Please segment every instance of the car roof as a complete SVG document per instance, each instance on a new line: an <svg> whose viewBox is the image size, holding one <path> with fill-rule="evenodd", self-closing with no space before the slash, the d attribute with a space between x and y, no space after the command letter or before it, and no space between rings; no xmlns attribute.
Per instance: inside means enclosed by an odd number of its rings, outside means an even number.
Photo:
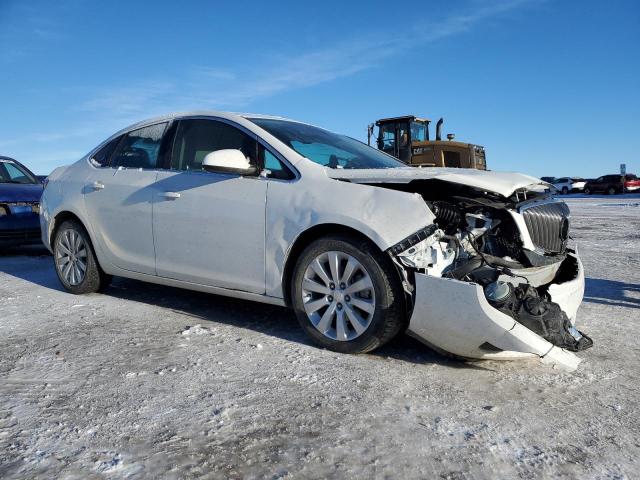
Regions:
<svg viewBox="0 0 640 480"><path fill-rule="evenodd" d="M259 114L204 110L200 110L196 111L192 111L174 112L163 115L150 118L135 123L121 130L124 131L128 131L133 129L160 122L173 120L182 118L198 116L207 117L216 117L231 120L248 119L267 119L288 121L298 123L305 123L299 121L279 116Z"/></svg>

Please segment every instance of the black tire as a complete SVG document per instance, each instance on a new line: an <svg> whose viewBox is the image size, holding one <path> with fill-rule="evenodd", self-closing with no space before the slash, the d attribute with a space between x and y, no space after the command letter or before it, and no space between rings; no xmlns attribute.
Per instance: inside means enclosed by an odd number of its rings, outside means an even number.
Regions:
<svg viewBox="0 0 640 480"><path fill-rule="evenodd" d="M592 190L588 187L585 187L584 189L584 193L588 195L592 194Z"/></svg>
<svg viewBox="0 0 640 480"><path fill-rule="evenodd" d="M291 286L291 296L293 308L301 326L314 342L323 347L342 353L363 353L371 351L387 343L406 327L407 319L404 292L397 272L391 261L380 252L371 242L348 235L331 235L316 240L301 253L295 264ZM336 251L352 256L365 268L371 279L375 295L375 310L365 331L352 340L335 340L326 336L315 328L304 309L302 283L306 271L310 263L320 255L332 251Z"/></svg>
<svg viewBox="0 0 640 480"><path fill-rule="evenodd" d="M567 195L569 192L568 188L565 186L566 187L562 187L562 193L563 195Z"/></svg>
<svg viewBox="0 0 640 480"><path fill-rule="evenodd" d="M607 191L609 195L615 195L617 193L617 189L614 187L609 187Z"/></svg>
<svg viewBox="0 0 640 480"><path fill-rule="evenodd" d="M101 268L97 261L93 247L89 236L82 224L75 220L66 220L57 229L53 241L54 266L57 275L60 281L66 290L74 294L84 294L97 292L108 286L111 281L111 276L107 275ZM80 236L86 247L86 270L83 278L77 285L71 284L60 270L58 259L63 254L60 240L65 234L65 232L73 232Z"/></svg>

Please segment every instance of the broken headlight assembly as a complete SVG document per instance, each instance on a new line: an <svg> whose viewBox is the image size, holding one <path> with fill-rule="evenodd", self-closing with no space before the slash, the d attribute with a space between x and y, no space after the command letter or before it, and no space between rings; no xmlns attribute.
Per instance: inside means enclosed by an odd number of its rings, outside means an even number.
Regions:
<svg viewBox="0 0 640 480"><path fill-rule="evenodd" d="M519 263L519 240L513 233L508 216L486 209L461 209L450 203L438 202L433 209L436 213L435 223L419 231L393 246L389 251L393 260L399 267L404 278L405 289L409 294L414 292L411 272L452 279L478 285L483 289L487 305L515 320L553 345L572 351L585 350L593 345L592 339L575 328L567 314L548 292L549 285L563 281L557 272L561 261L556 260L557 268L547 268L546 277L540 277L540 268Z"/></svg>
<svg viewBox="0 0 640 480"><path fill-rule="evenodd" d="M416 233L391 247L392 258L402 266L422 271L430 275L441 276L443 270L452 264L456 256L456 251L449 246L449 241L445 239L445 233L434 224Z"/></svg>

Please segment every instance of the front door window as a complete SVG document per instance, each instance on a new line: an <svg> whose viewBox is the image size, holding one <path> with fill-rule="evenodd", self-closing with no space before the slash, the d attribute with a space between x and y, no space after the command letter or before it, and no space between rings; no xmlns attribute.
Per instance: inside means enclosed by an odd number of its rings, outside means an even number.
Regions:
<svg viewBox="0 0 640 480"><path fill-rule="evenodd" d="M206 155L214 151L226 149L238 149L249 159L252 165L257 165L257 144L256 140L240 130L230 125L217 121L202 119L182 120L178 127L172 155L171 168L175 170L202 170L202 162Z"/></svg>

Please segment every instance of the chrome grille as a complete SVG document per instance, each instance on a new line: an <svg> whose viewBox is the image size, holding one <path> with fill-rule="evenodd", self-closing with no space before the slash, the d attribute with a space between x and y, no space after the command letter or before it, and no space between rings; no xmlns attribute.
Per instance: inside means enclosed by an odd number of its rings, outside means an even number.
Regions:
<svg viewBox="0 0 640 480"><path fill-rule="evenodd" d="M530 207L523 209L522 213L532 241L535 246L543 250L547 253L560 253L564 252L568 238L569 228L569 207L563 202L555 202Z"/></svg>

